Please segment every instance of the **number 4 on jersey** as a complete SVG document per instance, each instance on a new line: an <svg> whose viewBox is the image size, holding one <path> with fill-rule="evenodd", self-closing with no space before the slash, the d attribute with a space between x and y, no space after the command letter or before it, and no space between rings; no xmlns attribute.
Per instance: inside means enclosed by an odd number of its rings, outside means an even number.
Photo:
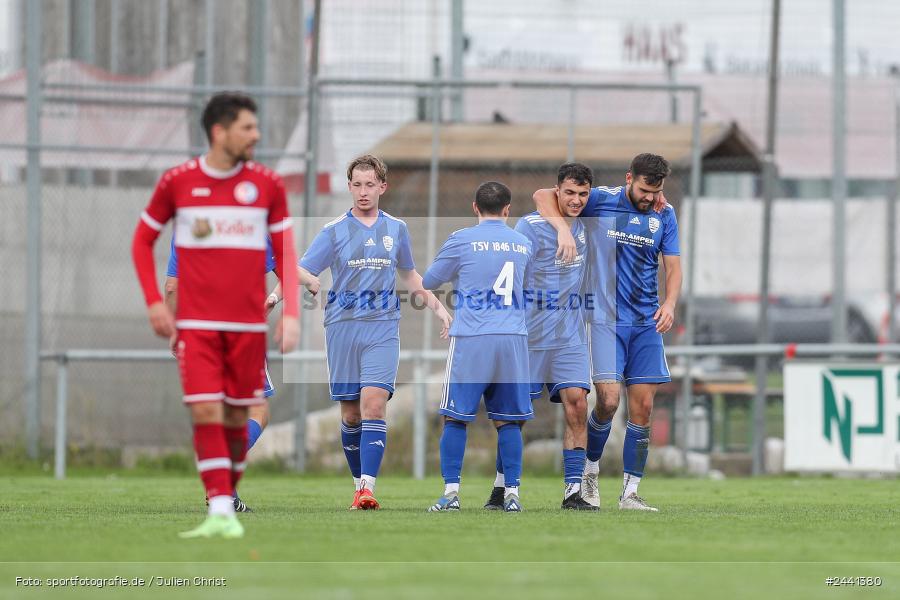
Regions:
<svg viewBox="0 0 900 600"><path fill-rule="evenodd" d="M514 263L511 261L506 261L503 266L493 285L493 291L498 295L503 297L503 302L505 306L510 306L512 303L514 280Z"/></svg>

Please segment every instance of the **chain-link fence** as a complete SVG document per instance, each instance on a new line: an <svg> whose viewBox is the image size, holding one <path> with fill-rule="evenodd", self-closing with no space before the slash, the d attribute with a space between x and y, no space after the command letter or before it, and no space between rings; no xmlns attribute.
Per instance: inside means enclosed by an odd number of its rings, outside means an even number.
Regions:
<svg viewBox="0 0 900 600"><path fill-rule="evenodd" d="M686 262L689 241L694 240L694 343L755 342L759 279L761 133L764 114L758 74L683 73L675 86L658 85L660 74L640 71L621 86L622 74L566 71L549 81L528 77L454 83L430 56L447 54L448 35L434 25L447 11L398 0L380 5L372 35L394 62L368 60L357 35L340 36L346 2L324 3L324 51L342 59L323 62L313 148L318 194L311 200L312 229L350 207L342 167L356 155L372 151L389 163L389 188L381 207L411 224L416 264L422 273L449 232L473 222L470 201L479 182L498 179L512 188L514 217L533 211L532 192L554 185L557 165L568 160L584 161L594 169L596 185L621 186L631 157L643 151L663 153L674 166L664 192L678 213ZM310 2L180 2L96 2L92 12L67 12L82 3L44 2L41 85L41 348L150 349L160 347L149 331L127 251L135 221L162 170L203 149L198 110L212 89L245 88L259 100L264 139L258 155L288 180L293 215L302 215L307 135L304 82ZM804 150L826 143L828 116L817 99L828 90L829 78L785 80L776 157L793 163L781 176L772 240L772 341L829 341L832 235L829 170L818 152L804 163ZM847 217L849 341L897 340L888 323L888 274L896 272L896 253L888 252L895 231L885 200L896 175L883 169L884 140L899 140L897 115L866 109L874 104L897 106L891 80L861 80L852 86L849 116L851 171ZM70 438L76 445L184 447L187 433L174 364L99 364L73 366L70 378ZM3 208L0 274L12 283L0 291L3 343L0 350L0 406L9 415L0 429L0 441L22 441L26 296L21 282L28 280L26 165L26 77L20 73L0 80L0 122L7 133L0 144L0 204ZM400 344L410 350L443 348L428 319L404 306ZM699 144L702 176L693 232L689 207L694 128L693 95L700 88L704 98ZM53 369L44 369L41 404L42 440L52 439ZM284 383L272 408L275 424L295 418L294 384ZM540 401L530 437L551 437L557 426L550 404ZM321 381L304 390L310 412L331 406ZM398 434L390 452L406 463L414 446L413 435ZM399 382L420 381L422 364L403 363ZM674 414L672 388L660 399L660 420ZM162 271L168 253L166 233L157 245L157 270ZM322 340L320 320L309 323L312 349ZM700 362L711 371L734 360L713 357ZM272 364L273 380L284 381L280 365ZM431 377L439 380L442 367L431 363ZM350 33L366 30L354 16ZM668 341L685 342L683 328Z"/></svg>

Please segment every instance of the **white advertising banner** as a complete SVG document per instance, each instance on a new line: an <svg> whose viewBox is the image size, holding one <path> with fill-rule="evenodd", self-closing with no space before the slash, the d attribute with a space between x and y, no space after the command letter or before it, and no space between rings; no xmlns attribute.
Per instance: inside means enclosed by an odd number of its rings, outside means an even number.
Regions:
<svg viewBox="0 0 900 600"><path fill-rule="evenodd" d="M791 471L849 471L898 473L900 466L900 365L788 362L784 369L785 469Z"/></svg>

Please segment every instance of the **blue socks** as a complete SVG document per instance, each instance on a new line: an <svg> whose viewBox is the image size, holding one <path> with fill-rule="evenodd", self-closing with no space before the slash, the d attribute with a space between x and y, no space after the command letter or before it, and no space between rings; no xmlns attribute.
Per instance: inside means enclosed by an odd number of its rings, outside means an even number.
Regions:
<svg viewBox="0 0 900 600"><path fill-rule="evenodd" d="M385 420L377 419L362 419L361 424L361 432L359 446L361 474L373 478L377 477L385 450L387 429Z"/></svg>
<svg viewBox="0 0 900 600"><path fill-rule="evenodd" d="M253 419L248 419L247 425L248 433L248 451L252 448L261 435L263 430L261 424Z"/></svg>
<svg viewBox="0 0 900 600"><path fill-rule="evenodd" d="M564 476L564 482L567 484L581 484L586 458L586 453L584 448L575 448L573 449L563 449Z"/></svg>
<svg viewBox="0 0 900 600"><path fill-rule="evenodd" d="M341 439L342 445L352 476L356 479L360 478L361 474L360 442L362 428L360 424L355 427L351 427L341 421Z"/></svg>
<svg viewBox="0 0 900 600"><path fill-rule="evenodd" d="M642 477L648 454L650 426L645 427L636 425L630 421L627 421L623 452L624 473L635 476Z"/></svg>
<svg viewBox="0 0 900 600"><path fill-rule="evenodd" d="M611 430L612 419L605 421L598 421L596 414L592 409L588 418L586 459L595 462L601 458L603 451Z"/></svg>
<svg viewBox="0 0 900 600"><path fill-rule="evenodd" d="M441 471L445 484L459 484L460 480L467 437L467 431L466 424L458 421L449 420L444 422L443 430L440 441L440 457Z"/></svg>
<svg viewBox="0 0 900 600"><path fill-rule="evenodd" d="M518 424L508 423L498 428L498 439L499 455L504 471L506 488L514 487L519 488L522 465L523 443L521 428Z"/></svg>

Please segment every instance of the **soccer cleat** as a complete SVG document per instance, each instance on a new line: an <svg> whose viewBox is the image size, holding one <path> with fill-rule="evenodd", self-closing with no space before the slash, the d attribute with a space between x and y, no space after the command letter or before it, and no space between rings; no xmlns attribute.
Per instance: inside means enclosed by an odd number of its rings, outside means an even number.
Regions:
<svg viewBox="0 0 900 600"><path fill-rule="evenodd" d="M599 508L600 502L598 479L598 473L584 473L582 479L581 496L586 502L592 506Z"/></svg>
<svg viewBox="0 0 900 600"><path fill-rule="evenodd" d="M580 492L575 492L564 499L561 505L561 509L574 510L579 510L598 511L600 508L589 503L581 496Z"/></svg>
<svg viewBox="0 0 900 600"><path fill-rule="evenodd" d="M376 510L380 508L379 504L371 491L364 487L358 491L358 497L355 501L359 510Z"/></svg>
<svg viewBox="0 0 900 600"><path fill-rule="evenodd" d="M488 500L485 504L483 508L487 510L503 510L504 506L504 497L505 487L493 487L491 494Z"/></svg>
<svg viewBox="0 0 900 600"><path fill-rule="evenodd" d="M210 515L201 525L192 530L179 533L179 537L183 539L221 537L227 539L235 539L244 537L244 529L235 515Z"/></svg>
<svg viewBox="0 0 900 600"><path fill-rule="evenodd" d="M460 502L457 494L451 492L440 497L428 510L428 512L455 511L460 511Z"/></svg>
<svg viewBox="0 0 900 600"><path fill-rule="evenodd" d="M253 512L251 508L244 503L237 495L233 496L233 501L234 509L236 513L248 513Z"/></svg>
<svg viewBox="0 0 900 600"><path fill-rule="evenodd" d="M632 492L631 494L619 500L619 509L624 510L634 510L654 512L659 512L657 508L648 505L636 492Z"/></svg>
<svg viewBox="0 0 900 600"><path fill-rule="evenodd" d="M349 507L349 510L358 510L359 508L359 498L361 493L361 489L357 489L354 495L353 501Z"/></svg>
<svg viewBox="0 0 900 600"><path fill-rule="evenodd" d="M507 496L506 495L504 503L503 510L508 513L517 513L522 511L518 496L513 494L511 494Z"/></svg>

